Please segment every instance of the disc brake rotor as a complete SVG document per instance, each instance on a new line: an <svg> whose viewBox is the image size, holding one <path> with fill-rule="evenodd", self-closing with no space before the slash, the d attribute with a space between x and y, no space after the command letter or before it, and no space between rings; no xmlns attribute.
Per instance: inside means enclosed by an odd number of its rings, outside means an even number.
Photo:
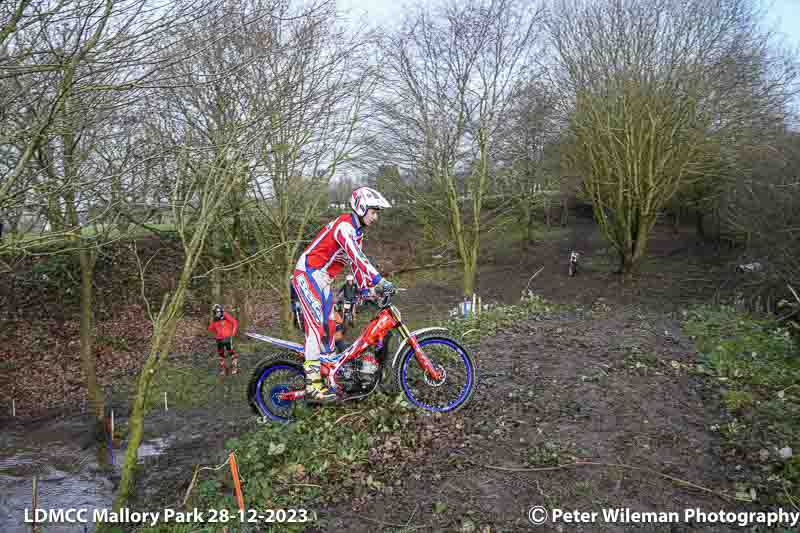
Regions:
<svg viewBox="0 0 800 533"><path fill-rule="evenodd" d="M426 371L424 375L424 379L427 385L435 388L442 386L446 382L447 376L446 371L442 365L433 364L435 370L440 373L441 377L439 380L433 380Z"/></svg>

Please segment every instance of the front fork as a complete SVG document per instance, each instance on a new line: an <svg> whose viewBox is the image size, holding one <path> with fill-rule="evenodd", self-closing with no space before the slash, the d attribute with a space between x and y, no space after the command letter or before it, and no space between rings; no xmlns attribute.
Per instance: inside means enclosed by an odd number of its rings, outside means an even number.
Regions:
<svg viewBox="0 0 800 533"><path fill-rule="evenodd" d="M406 325L401 323L398 328L402 336L414 350L416 359L421 368L423 368L430 378L434 381L438 381L442 379L442 372L436 369L430 359L424 353L415 335L412 335Z"/></svg>

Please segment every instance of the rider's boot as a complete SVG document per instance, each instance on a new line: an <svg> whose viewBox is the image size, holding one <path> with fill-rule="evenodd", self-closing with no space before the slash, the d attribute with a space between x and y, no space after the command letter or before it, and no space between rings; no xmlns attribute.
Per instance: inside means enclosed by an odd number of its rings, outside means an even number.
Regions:
<svg viewBox="0 0 800 533"><path fill-rule="evenodd" d="M231 374L234 375L238 374L239 370L238 363L238 354L234 352L231 352Z"/></svg>
<svg viewBox="0 0 800 533"><path fill-rule="evenodd" d="M219 359L219 375L222 376L226 376L227 366L226 360L224 356L220 356Z"/></svg>
<svg viewBox="0 0 800 533"><path fill-rule="evenodd" d="M317 360L308 360L304 362L304 367L306 379L305 384L305 399L307 403L328 403L336 400L336 394L331 391L324 385L320 371L320 362Z"/></svg>

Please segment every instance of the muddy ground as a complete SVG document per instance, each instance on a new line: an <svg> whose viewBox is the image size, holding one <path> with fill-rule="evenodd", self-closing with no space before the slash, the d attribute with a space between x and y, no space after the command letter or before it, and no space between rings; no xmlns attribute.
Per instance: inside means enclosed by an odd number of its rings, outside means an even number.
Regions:
<svg viewBox="0 0 800 533"><path fill-rule="evenodd" d="M468 407L440 422L448 436L432 440L426 453L404 464L375 467L392 494L373 492L339 505L320 504L316 511L320 519L313 531L613 531L629 530L632 526L596 523L531 526L526 513L531 506L587 511L627 507L634 511L741 510L746 508L715 493L734 494L734 482L745 474L720 460L718 438L709 428L720 414L715 392L686 371L694 356L693 344L681 333L678 319L683 308L693 302L706 302L728 282L728 263L688 233L676 234L667 228L658 232L651 243L650 256L639 277L626 280L611 272L614 265L593 222L577 220L555 240L543 239L524 251L514 245L488 246L477 287L484 301L515 302L526 288L557 303L577 304L577 309L547 319L524 321L480 342L476 351L480 375L479 389ZM174 505L182 498L196 464L216 465L225 460L225 440L253 427L256 422L244 400L245 382L259 354L242 354L242 375L207 385L208 403L204 408L155 410L148 416L146 438L170 438L162 453L146 459L137 487L136 506ZM397 301L406 316L441 317L460 299L457 269L402 278L410 288ZM215 372L215 359L200 351L175 357L175 363ZM684 524L640 526L640 531L729 531L728 527ZM572 248L583 252L581 272L573 279L566 275L566 258ZM4 428L23 436L31 426L5 419ZM528 465L545 462L571 465L534 471ZM125 397L114 398L120 420L126 416ZM36 422L40 428L49 424L46 418ZM574 465L576 460L595 464Z"/></svg>
<svg viewBox="0 0 800 533"><path fill-rule="evenodd" d="M533 528L526 516L531 506L587 511L627 507L634 511L680 511L696 507L708 511L745 509L742 505L707 491L733 493L733 483L745 475L720 460L718 438L709 430L719 413L715 392L685 370L693 364L694 346L681 332L677 317L687 304L710 299L727 281L725 260L687 235L675 235L670 229L658 233L652 244L651 256L641 276L627 281L612 273L600 234L588 222L573 226L561 240L540 242L523 254L515 250L499 251L481 271L478 291L485 300L515 301L526 287L554 302L576 303L584 309L553 318L520 323L494 337L482 339L477 353L482 381L470 406L454 415L448 428L461 428L460 442L437 449L435 442L425 460L401 466L393 475L402 482L390 498L378 495L357 510L347 505L319 510L327 521L315 531L487 531L624 531L639 526L641 531L729 531L727 526L692 525L547 524ZM419 285L407 296L409 300L456 299L458 290L432 282ZM582 251L584 267L576 278L567 276L565 260L572 248ZM595 464L541 469L526 467L544 461L566 464L581 461ZM529 276L545 267L532 281Z"/></svg>

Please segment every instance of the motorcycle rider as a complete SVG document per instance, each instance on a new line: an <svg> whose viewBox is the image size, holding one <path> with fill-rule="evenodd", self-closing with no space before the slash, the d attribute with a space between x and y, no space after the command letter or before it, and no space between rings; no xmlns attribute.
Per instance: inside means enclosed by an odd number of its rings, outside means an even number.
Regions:
<svg viewBox="0 0 800 533"><path fill-rule="evenodd" d="M332 286L333 278L349 263L355 275L354 280L362 293L367 293L369 289L380 286L389 290L393 285L381 276L362 251L363 230L378 220L378 211L392 206L379 192L367 187L361 187L353 191L350 201L351 212L342 214L324 227L300 256L294 272L293 283L302 307L305 326L304 364L306 379L306 400L312 404L335 400L336 393L323 384L320 368L321 362L334 363L338 358L334 346L335 331Z"/></svg>

